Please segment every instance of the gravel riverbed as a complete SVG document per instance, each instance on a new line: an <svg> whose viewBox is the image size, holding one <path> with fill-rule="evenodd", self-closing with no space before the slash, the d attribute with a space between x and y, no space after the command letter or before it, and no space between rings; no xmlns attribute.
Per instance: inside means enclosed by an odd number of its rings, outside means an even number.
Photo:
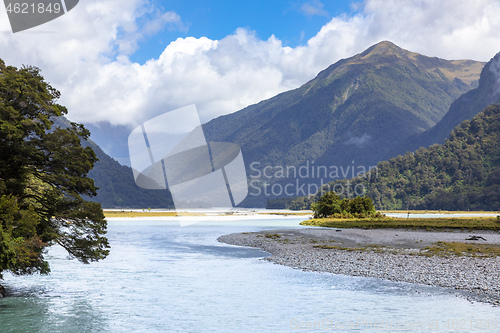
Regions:
<svg viewBox="0 0 500 333"><path fill-rule="evenodd" d="M337 274L380 278L395 281L429 285L452 289L471 300L500 305L500 257L442 256L424 256L422 251L440 241L482 244L500 244L500 234L496 232L481 231L467 232L456 231L448 232L417 231L411 230L379 230L305 228L295 229L270 230L252 233L240 233L221 236L217 240L227 244L260 248L272 255L263 259L279 264L303 270L326 272ZM472 236L480 237L476 240L465 240Z"/></svg>

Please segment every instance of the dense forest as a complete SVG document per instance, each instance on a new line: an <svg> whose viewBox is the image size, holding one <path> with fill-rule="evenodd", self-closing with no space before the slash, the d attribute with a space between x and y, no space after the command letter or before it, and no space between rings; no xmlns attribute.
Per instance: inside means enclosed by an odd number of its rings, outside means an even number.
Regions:
<svg viewBox="0 0 500 333"><path fill-rule="evenodd" d="M353 179L336 181L328 184L329 189L343 192L338 194L345 196L354 193L361 188L366 189L366 195L372 198L377 209L485 210L500 210L500 104L492 104L472 119L463 121L450 135L449 139L442 145L437 144L378 163L376 170ZM304 198L288 200L284 199L271 201L267 204L269 208L285 207L293 209L307 208L319 198Z"/></svg>

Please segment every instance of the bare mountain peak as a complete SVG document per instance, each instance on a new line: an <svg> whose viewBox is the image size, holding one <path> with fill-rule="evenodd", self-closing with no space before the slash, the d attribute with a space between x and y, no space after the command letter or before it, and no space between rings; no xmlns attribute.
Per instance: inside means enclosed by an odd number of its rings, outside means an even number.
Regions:
<svg viewBox="0 0 500 333"><path fill-rule="evenodd" d="M405 67L418 68L418 70L428 76L437 78L439 80L453 81L459 80L471 88L477 86L477 81L485 63L471 60L447 60L435 57L430 57L406 50L389 41L382 41L370 47L363 52L346 59L343 59L332 65L320 73L315 79L333 78L355 69L365 70L367 68L386 68ZM314 79L308 83L314 85Z"/></svg>
<svg viewBox="0 0 500 333"><path fill-rule="evenodd" d="M370 47L363 52L349 59L351 63L388 63L396 61L399 59L405 60L416 61L419 54L401 48L393 43L389 41L382 41Z"/></svg>
<svg viewBox="0 0 500 333"><path fill-rule="evenodd" d="M374 56L387 55L406 56L412 53L401 48L393 43L389 41L382 41L372 46L365 51L361 54L362 58L369 58Z"/></svg>

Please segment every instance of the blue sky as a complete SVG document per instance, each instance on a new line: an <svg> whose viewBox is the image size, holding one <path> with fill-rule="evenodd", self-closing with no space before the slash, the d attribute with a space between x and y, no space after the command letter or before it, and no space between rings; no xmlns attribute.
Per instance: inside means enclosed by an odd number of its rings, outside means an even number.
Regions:
<svg viewBox="0 0 500 333"><path fill-rule="evenodd" d="M244 1L240 0L195 0L173 1L151 0L82 0L70 12L48 23L16 34L12 34L5 8L0 7L0 58L10 65L19 66L26 64L40 67L43 77L63 94L59 102L67 107L69 120L85 123L107 123L132 128L147 120L171 110L193 104L197 106L202 122L233 112L301 85L312 79L322 70L343 58L351 57L386 39L407 50L446 59L469 59L487 61L500 51L500 1L495 0L265 0Z"/></svg>
<svg viewBox="0 0 500 333"><path fill-rule="evenodd" d="M163 1L155 0L154 4L165 11L173 11L181 17L183 22L181 27L171 26L165 26L163 30L140 43L140 48L131 56L131 60L141 63L158 56L169 43L177 39L192 36L198 38L203 36L212 39L219 40L233 33L239 28L244 28L255 32L260 39L268 39L272 34L282 41L284 46L294 47L305 44L309 39L317 34L319 30L335 16L353 14L355 6L351 0L312 1L296 0L255 0L251 1L229 0L203 0Z"/></svg>

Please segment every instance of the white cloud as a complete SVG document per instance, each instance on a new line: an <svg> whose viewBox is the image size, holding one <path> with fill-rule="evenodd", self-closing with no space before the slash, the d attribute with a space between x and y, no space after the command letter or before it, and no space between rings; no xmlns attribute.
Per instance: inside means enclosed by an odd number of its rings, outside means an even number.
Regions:
<svg viewBox="0 0 500 333"><path fill-rule="evenodd" d="M158 11L156 14L154 19L146 23L142 30L145 35L153 35L157 33L163 29L166 25L170 25L172 28L170 29L176 29L182 31L187 31L186 28L182 22L180 16L176 13L172 11L164 13Z"/></svg>
<svg viewBox="0 0 500 333"><path fill-rule="evenodd" d="M324 5L318 0L312 0L314 1L307 2L303 4L302 3L301 10L305 15L309 16L313 16L317 15L322 16L328 16L328 12L324 9Z"/></svg>
<svg viewBox="0 0 500 333"><path fill-rule="evenodd" d="M500 51L499 34L500 22L497 18L500 13L500 2L493 0L477 0L473 1L463 0L446 1L434 0L414 0L410 1L392 0L370 0L365 4L363 15L369 25L368 35L373 38L384 38L413 51L449 59L460 59L469 58L479 60L489 60L496 52Z"/></svg>
<svg viewBox="0 0 500 333"><path fill-rule="evenodd" d="M5 12L0 11L0 35L0 57L12 65L30 64L40 67L45 78L63 93L61 103L68 107L70 120L85 122L109 121L114 124L134 125L167 111L190 104L196 104L204 122L216 116L232 112L300 85L313 77L320 71L341 58L349 57L382 40L390 40L404 48L427 55L451 59L489 60L500 48L500 2L493 0L463 0L449 1L427 0L366 0L358 13L353 16L344 15L335 17L304 45L293 48L283 46L280 40L273 36L267 40L261 40L251 31L240 29L219 41L206 38L180 38L168 45L163 52L142 65L130 62L128 56L138 49L139 42L163 29L187 30L179 14L152 7L148 0L83 0L68 14L43 26L17 34L6 33L10 30Z"/></svg>

